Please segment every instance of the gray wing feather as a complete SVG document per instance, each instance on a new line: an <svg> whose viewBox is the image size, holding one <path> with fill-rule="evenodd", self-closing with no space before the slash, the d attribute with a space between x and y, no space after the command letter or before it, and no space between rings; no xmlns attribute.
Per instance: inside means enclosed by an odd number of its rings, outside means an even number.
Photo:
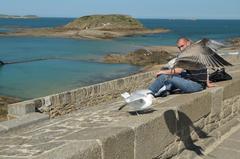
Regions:
<svg viewBox="0 0 240 159"><path fill-rule="evenodd" d="M189 60L193 62L200 63L206 66L206 67L210 67L214 68L217 67L232 66L232 64L223 59L220 55L217 54L216 49L223 46L223 44L217 42L212 40L204 39L199 41L198 41L187 48L181 53L179 55L177 61L181 61L182 60L186 61Z"/></svg>
<svg viewBox="0 0 240 159"><path fill-rule="evenodd" d="M208 40L206 44L206 46L215 50L218 50L220 48L225 47L225 44L219 42L214 40L211 40L205 39Z"/></svg>

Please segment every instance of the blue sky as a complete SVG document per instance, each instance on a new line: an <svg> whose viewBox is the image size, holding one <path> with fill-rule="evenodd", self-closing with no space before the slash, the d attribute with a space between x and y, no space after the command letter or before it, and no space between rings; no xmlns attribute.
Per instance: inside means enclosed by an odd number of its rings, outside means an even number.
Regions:
<svg viewBox="0 0 240 159"><path fill-rule="evenodd" d="M0 14L23 15L27 15L32 14L44 17L78 17L86 15L97 14L125 14L130 15L136 18L177 18L184 19L188 18L207 19L240 19L240 0L173 0L109 0L1 0L0 5Z"/></svg>

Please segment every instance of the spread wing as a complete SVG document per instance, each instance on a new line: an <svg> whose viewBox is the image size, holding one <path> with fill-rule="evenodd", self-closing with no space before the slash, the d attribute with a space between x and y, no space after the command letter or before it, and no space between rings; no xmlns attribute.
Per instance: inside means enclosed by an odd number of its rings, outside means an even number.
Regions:
<svg viewBox="0 0 240 159"><path fill-rule="evenodd" d="M177 62L182 61L189 61L203 64L204 66L214 68L219 67L232 66L232 64L223 59L220 55L217 54L216 50L224 45L215 41L206 39L201 39L203 40L198 41L185 49L185 50L178 55L178 57Z"/></svg>
<svg viewBox="0 0 240 159"><path fill-rule="evenodd" d="M216 51L220 48L225 47L225 44L219 42L214 40L207 39L203 39L203 42L205 42L207 47L208 47Z"/></svg>

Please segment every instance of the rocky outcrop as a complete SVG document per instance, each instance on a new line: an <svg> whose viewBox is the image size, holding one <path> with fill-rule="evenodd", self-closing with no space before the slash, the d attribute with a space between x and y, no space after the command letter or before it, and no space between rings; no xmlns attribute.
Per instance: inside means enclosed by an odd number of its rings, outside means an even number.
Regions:
<svg viewBox="0 0 240 159"><path fill-rule="evenodd" d="M103 59L103 62L108 63L126 63L136 65L146 66L147 65L163 64L167 63L170 59L174 58L176 55L177 50L172 47L168 46L170 47L148 47L139 49L124 55L125 54L110 54L106 55Z"/></svg>
<svg viewBox="0 0 240 159"><path fill-rule="evenodd" d="M230 44L232 44L233 48L240 48L240 37L236 38L234 38L229 40Z"/></svg>

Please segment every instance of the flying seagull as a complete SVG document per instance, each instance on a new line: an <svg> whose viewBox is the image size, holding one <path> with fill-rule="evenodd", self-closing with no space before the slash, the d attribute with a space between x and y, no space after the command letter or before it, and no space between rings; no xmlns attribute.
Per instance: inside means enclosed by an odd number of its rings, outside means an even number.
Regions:
<svg viewBox="0 0 240 159"><path fill-rule="evenodd" d="M204 65L208 68L221 68L227 66L232 66L232 64L223 59L219 54L218 56L217 50L225 45L216 41L204 38L204 39L198 41L192 44L185 49L180 53L179 53L177 57L173 62L172 60L173 65L177 65L177 63L184 62L184 61L187 62L199 63Z"/></svg>

